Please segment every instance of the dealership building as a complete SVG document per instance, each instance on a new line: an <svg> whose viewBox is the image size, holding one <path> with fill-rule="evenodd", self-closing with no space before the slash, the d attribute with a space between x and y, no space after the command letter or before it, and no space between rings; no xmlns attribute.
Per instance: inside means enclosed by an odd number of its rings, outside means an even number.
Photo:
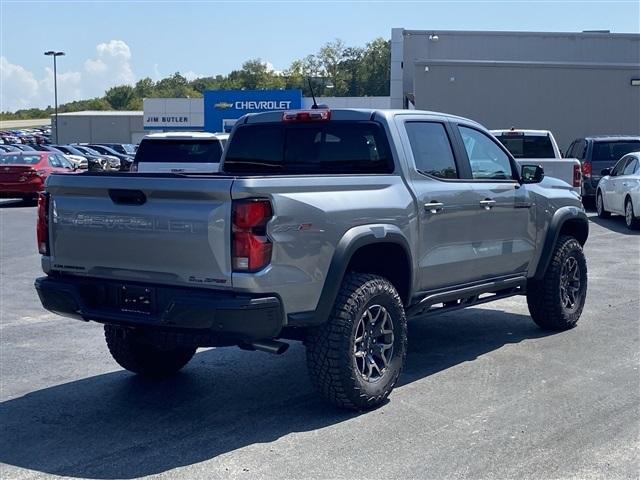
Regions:
<svg viewBox="0 0 640 480"><path fill-rule="evenodd" d="M331 108L413 108L451 113L471 118L493 129L514 127L552 130L563 149L576 137L598 134L640 134L640 35L603 32L558 33L409 30L393 28L391 43L390 97L321 97L316 101ZM300 90L206 91L203 98L152 98L144 100L142 112L79 112L59 114L59 142L106 142L137 143L145 134L156 131L190 130L218 132L229 131L236 119L246 113L311 107L313 99L303 97Z"/></svg>

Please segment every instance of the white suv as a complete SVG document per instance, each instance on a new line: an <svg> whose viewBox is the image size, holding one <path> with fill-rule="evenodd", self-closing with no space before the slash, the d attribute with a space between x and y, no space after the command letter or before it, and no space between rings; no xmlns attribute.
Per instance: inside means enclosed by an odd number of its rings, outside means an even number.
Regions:
<svg viewBox="0 0 640 480"><path fill-rule="evenodd" d="M131 170L146 173L213 173L218 172L220 159L229 135L225 133L191 132L167 132L165 133L156 133L145 136L141 142L136 154Z"/></svg>

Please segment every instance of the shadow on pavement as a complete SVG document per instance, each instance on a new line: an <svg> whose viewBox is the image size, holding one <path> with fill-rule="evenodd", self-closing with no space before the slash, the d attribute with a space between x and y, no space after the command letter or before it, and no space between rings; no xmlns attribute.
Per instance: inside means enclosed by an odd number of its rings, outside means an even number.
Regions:
<svg viewBox="0 0 640 480"><path fill-rule="evenodd" d="M303 346L295 344L286 355L279 357L230 349L214 349L200 352L183 372L170 380L152 381L139 378L122 371L104 374L36 391L0 404L1 434L0 441L0 462L49 474L91 478L132 478L160 473L179 467L199 463L252 444L271 442L290 433L316 430L353 419L361 414L336 410L322 403L313 391L306 374ZM547 335L536 327L528 316L476 308L410 323L409 350L406 369L399 385L405 385L510 344Z"/></svg>
<svg viewBox="0 0 640 480"><path fill-rule="evenodd" d="M628 229L625 222L625 218L622 216L614 215L607 219L600 218L597 216L590 216L589 219L592 222L602 227L614 232L621 234L635 236L640 235L640 231L636 230L632 230Z"/></svg>

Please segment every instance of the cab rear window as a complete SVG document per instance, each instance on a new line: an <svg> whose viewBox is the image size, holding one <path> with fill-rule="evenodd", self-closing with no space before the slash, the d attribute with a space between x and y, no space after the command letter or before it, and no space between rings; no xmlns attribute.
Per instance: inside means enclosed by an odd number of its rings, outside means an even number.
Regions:
<svg viewBox="0 0 640 480"><path fill-rule="evenodd" d="M335 121L292 124L252 124L238 126L228 147L223 168L226 173L284 174L384 174L393 172L394 168L385 134L380 124L373 122L357 122Z"/></svg>
<svg viewBox="0 0 640 480"><path fill-rule="evenodd" d="M222 148L219 140L184 139L156 140L146 139L141 142L135 157L136 163L219 163L222 152Z"/></svg>
<svg viewBox="0 0 640 480"><path fill-rule="evenodd" d="M554 158L555 155L551 139L547 136L538 135L534 136L502 134L496 137L509 151L515 158Z"/></svg>

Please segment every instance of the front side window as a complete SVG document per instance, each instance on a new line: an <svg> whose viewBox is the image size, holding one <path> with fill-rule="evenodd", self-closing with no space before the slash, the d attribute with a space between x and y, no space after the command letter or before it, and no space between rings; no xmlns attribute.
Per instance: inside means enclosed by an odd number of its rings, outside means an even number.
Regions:
<svg viewBox="0 0 640 480"><path fill-rule="evenodd" d="M617 176L621 175L625 165L627 161L626 157L618 161L613 168L611 172L612 177L613 176Z"/></svg>
<svg viewBox="0 0 640 480"><path fill-rule="evenodd" d="M633 175L638 169L638 159L634 157L631 157L629 161L625 167L623 173L621 174L626 175Z"/></svg>
<svg viewBox="0 0 640 480"><path fill-rule="evenodd" d="M405 126L413 154L416 168L420 173L426 174L440 178L458 178L458 174L451 145L447 134L443 124L434 122L407 122Z"/></svg>
<svg viewBox="0 0 640 480"><path fill-rule="evenodd" d="M468 127L458 126L469 160L473 178L482 180L483 179L509 180L513 179L513 174L511 164L509 158L505 152L496 145L489 136L477 130Z"/></svg>
<svg viewBox="0 0 640 480"><path fill-rule="evenodd" d="M51 154L53 155L49 155L49 162L52 167L60 168L63 166L62 165L58 156L59 155Z"/></svg>

